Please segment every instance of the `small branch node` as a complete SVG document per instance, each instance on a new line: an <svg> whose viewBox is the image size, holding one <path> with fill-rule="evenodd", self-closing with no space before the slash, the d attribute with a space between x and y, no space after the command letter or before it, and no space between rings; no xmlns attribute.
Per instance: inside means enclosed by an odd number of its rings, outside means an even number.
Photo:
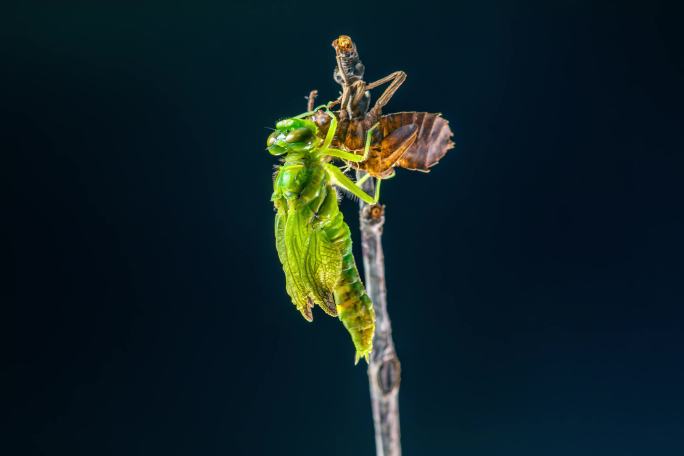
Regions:
<svg viewBox="0 0 684 456"><path fill-rule="evenodd" d="M377 370L376 380L384 396L387 396L397 391L399 387L401 379L401 366L399 361L395 356L382 362Z"/></svg>
<svg viewBox="0 0 684 456"><path fill-rule="evenodd" d="M370 218L377 220L384 216L384 205L375 204L370 206L369 207L369 214Z"/></svg>

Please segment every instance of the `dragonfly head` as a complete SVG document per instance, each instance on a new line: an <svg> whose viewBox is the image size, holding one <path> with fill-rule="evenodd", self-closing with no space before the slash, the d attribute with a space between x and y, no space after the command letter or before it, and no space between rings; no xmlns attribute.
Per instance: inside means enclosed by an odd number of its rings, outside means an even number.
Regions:
<svg viewBox="0 0 684 456"><path fill-rule="evenodd" d="M316 124L310 120L298 118L290 118L276 122L276 128L267 139L267 149L272 155L277 156L293 152L298 153L306 153L314 149L320 141L316 136L317 130Z"/></svg>

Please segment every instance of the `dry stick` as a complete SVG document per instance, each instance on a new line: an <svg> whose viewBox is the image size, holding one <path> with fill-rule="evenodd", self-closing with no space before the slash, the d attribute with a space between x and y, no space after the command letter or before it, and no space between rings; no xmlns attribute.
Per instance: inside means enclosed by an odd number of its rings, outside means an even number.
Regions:
<svg viewBox="0 0 684 456"><path fill-rule="evenodd" d="M374 424L377 456L400 456L401 452L398 398L400 382L400 363L395 351L392 335L391 323L387 310L384 258L381 241L384 222L384 205L370 205L360 201L360 225L366 288L373 303L376 319L376 326L373 342L373 349L368 369L369 382ZM374 194L374 186L373 179L369 179L361 185L368 194ZM357 180L365 173L357 170Z"/></svg>

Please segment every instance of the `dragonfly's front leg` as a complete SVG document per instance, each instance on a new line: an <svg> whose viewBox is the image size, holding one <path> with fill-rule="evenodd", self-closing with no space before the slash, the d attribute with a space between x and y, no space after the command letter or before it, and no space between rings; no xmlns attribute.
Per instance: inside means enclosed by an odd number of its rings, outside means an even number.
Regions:
<svg viewBox="0 0 684 456"><path fill-rule="evenodd" d="M379 124L379 122L375 124L367 131L366 136L366 140L364 149L364 153L361 161L365 161L368 159L370 152L373 132L378 128Z"/></svg>
<svg viewBox="0 0 684 456"><path fill-rule="evenodd" d="M342 173L347 174L347 170L348 171L352 169L352 163L356 163L356 161L360 158L364 158L359 155L354 154L350 154L349 152L339 151L345 154L345 156L347 156L346 154L348 154L349 160L342 159L344 162L344 166L340 167L340 171L342 171ZM337 158L341 158L343 157L339 157Z"/></svg>
<svg viewBox="0 0 684 456"><path fill-rule="evenodd" d="M349 152L338 149L328 147L323 150L323 154L333 157L340 158L348 162L358 163L366 161L369 157L372 141L373 132L378 128L379 124L378 122L367 131L364 151L363 155L359 155L352 152ZM326 142L327 144L327 137Z"/></svg>
<svg viewBox="0 0 684 456"><path fill-rule="evenodd" d="M363 190L360 186L355 183L337 167L328 163L325 163L324 167L335 183L338 186L347 190L368 204L374 204L378 202L380 195L380 189L381 179L377 179L375 190L375 195L371 196Z"/></svg>
<svg viewBox="0 0 684 456"><path fill-rule="evenodd" d="M357 163L362 162L365 158L364 156L356 154L352 152L348 152L340 149L331 148L327 148L323 150L324 154L331 157L339 158L345 161L350 162Z"/></svg>

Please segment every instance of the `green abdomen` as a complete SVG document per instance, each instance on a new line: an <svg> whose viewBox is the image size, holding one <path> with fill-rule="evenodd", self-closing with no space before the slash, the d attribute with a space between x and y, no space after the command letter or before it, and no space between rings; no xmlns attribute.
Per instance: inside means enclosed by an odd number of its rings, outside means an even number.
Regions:
<svg viewBox="0 0 684 456"><path fill-rule="evenodd" d="M365 358L367 362L372 349L372 342L375 326L375 316L373 306L362 282L353 256L351 235L348 225L344 222L342 213L338 211L337 215L327 225L325 229L327 236L337 245L342 255L342 266L339 278L334 288L334 299L339 318L350 334L356 349L356 363L361 358Z"/></svg>
<svg viewBox="0 0 684 456"><path fill-rule="evenodd" d="M371 351L374 328L374 314L372 305L359 276L352 252L351 233L338 207L336 190L329 182L327 174L320 163L306 164L285 164L279 171L274 182L273 200L278 210L276 217L276 244L286 277L287 291L297 308L308 321L312 320L311 307L317 303L326 313L338 316L352 337L356 350L356 359L367 358Z"/></svg>

